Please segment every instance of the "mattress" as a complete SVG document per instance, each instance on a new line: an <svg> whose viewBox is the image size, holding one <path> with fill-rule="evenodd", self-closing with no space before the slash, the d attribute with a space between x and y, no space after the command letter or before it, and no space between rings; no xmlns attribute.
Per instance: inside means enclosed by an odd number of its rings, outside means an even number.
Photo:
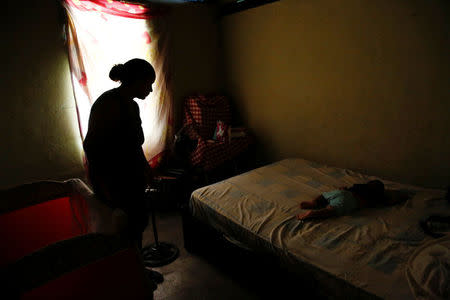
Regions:
<svg viewBox="0 0 450 300"><path fill-rule="evenodd" d="M445 270L439 269L442 263L450 265L448 241L437 245L435 240L423 233L418 222L432 214L447 212L449 207L444 190L424 188L386 180L345 169L337 168L302 159L286 159L196 190L192 193L189 205L194 217L208 224L249 249L270 252L276 255L290 268L299 273L307 273L318 281L325 292L334 295L390 299L409 299L426 295L439 298L449 292L448 279ZM299 206L300 202L311 200L322 192L375 179L383 181L389 197L406 195L408 199L394 206L363 209L350 215L320 220L299 221L295 216L303 211ZM417 256L422 252L427 253L427 244L441 248L437 258L428 254L425 264L417 268Z"/></svg>

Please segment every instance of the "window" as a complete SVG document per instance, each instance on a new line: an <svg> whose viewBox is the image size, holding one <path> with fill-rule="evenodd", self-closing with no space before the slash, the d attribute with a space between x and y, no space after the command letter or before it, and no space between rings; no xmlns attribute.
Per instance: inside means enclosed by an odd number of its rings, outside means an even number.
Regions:
<svg viewBox="0 0 450 300"><path fill-rule="evenodd" d="M165 147L166 139L171 128L171 97L168 85L168 73L165 53L161 51L167 48L165 44L166 40L154 32L154 22L161 12L155 10L153 16L149 8L139 5L107 0L84 1L66 0L64 2L68 17L67 35L72 81L77 107L80 132L83 139L86 135L90 110L93 103L103 92L118 86L118 83L111 81L108 75L110 70L115 64L124 63L133 58L141 58L150 62L154 67L157 75L157 79L153 86L154 92L149 95L145 101L137 101L140 107L142 123L145 137L144 150L148 160L156 163ZM158 32L165 32L160 27Z"/></svg>

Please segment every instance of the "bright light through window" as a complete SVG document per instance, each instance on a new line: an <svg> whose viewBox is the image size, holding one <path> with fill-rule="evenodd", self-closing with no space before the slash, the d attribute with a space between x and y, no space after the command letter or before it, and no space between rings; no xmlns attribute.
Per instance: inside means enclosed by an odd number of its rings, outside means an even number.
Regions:
<svg viewBox="0 0 450 300"><path fill-rule="evenodd" d="M171 119L172 104L171 93L168 88L167 39L163 19L158 19L158 35L152 30L157 17L146 20L148 10L142 6L113 1L105 1L99 2L66 0L65 4L68 14L68 40L73 86L78 112L80 129L84 138L87 132L90 109L94 101L104 92L120 84L109 79L109 72L114 65L124 63L133 58L139 58L147 60L154 66L156 73L156 80L153 86L153 91L144 101L138 100L145 139L143 147L144 152L151 164L157 164L165 147L167 138L171 133L172 126ZM155 16L159 12L155 10Z"/></svg>
<svg viewBox="0 0 450 300"><path fill-rule="evenodd" d="M90 98L95 100L105 91L118 86L118 83L111 81L108 75L110 70L115 64L124 63L130 59L135 58L142 58L148 61L152 62L151 52L148 44L151 35L150 28L147 27L146 20L138 19L124 18L119 16L107 15L100 12L90 11L82 11L74 9L71 13L76 30L84 65ZM81 99L88 97L83 90L79 81L74 78L74 87L78 104L83 134L86 135L90 108L90 101ZM146 104L138 102L142 107Z"/></svg>

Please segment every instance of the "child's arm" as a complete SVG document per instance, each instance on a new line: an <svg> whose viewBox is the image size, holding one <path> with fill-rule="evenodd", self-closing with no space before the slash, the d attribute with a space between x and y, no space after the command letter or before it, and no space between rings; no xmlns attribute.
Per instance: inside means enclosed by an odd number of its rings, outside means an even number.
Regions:
<svg viewBox="0 0 450 300"><path fill-rule="evenodd" d="M304 201L300 203L300 207L303 209L311 209L323 207L327 205L327 200L322 196L324 195L320 195L311 201Z"/></svg>
<svg viewBox="0 0 450 300"><path fill-rule="evenodd" d="M324 207L326 208L315 210L311 210L305 213L297 215L297 219L302 220L314 218L326 218L331 217L336 215L336 211L334 207L330 206Z"/></svg>

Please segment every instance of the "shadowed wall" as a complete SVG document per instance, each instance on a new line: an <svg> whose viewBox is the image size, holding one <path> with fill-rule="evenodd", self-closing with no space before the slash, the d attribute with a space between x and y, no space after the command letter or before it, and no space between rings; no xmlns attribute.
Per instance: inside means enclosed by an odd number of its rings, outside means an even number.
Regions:
<svg viewBox="0 0 450 300"><path fill-rule="evenodd" d="M6 67L2 81L2 108L0 112L1 136L0 160L2 168L0 183L1 187L39 179L54 179L82 175L81 145L77 125L77 119L71 86L69 69L56 1L44 0L46 1L28 1L22 5L14 1L6 1L11 8L2 18L6 25L5 36L0 52Z"/></svg>
<svg viewBox="0 0 450 300"><path fill-rule="evenodd" d="M448 134L450 127L450 67L450 15L449 2L444 0L283 0L228 16L222 19L221 34L225 57L228 90L235 100L244 119L255 132L270 160L296 156L404 182L432 186L445 186L450 184L450 141Z"/></svg>

